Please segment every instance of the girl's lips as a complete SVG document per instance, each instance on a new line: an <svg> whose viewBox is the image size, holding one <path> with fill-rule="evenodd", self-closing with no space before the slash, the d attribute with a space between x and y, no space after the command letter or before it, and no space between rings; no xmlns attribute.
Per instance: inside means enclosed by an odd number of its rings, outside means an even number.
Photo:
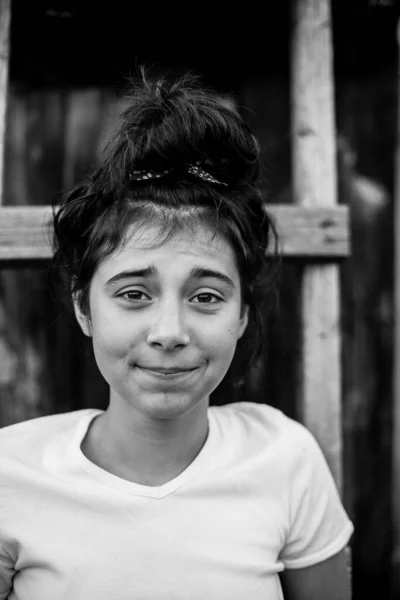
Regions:
<svg viewBox="0 0 400 600"><path fill-rule="evenodd" d="M168 367L170 368L154 366L155 367L147 367L140 365L136 365L140 368L152 371L153 371L170 374L168 373L178 373L190 371L191 371L198 367L194 367L192 368L174 367Z"/></svg>
<svg viewBox="0 0 400 600"><path fill-rule="evenodd" d="M158 369L148 368L137 365L137 369L138 368L143 371L160 378L168 379L182 377L189 375L198 368L196 368L181 370L162 369Z"/></svg>

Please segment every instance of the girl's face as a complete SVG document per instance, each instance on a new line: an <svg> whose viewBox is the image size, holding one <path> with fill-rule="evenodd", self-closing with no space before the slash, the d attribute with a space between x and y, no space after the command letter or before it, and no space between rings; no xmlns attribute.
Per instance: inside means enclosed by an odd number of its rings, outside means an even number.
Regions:
<svg viewBox="0 0 400 600"><path fill-rule="evenodd" d="M95 356L99 369L111 388L110 402L116 397L148 418L172 418L182 415L202 402L208 402L209 395L218 385L226 374L233 357L238 339L242 336L247 325L247 307L241 312L241 296L240 281L234 253L230 245L221 237L212 237L212 232L199 224L195 232L181 232L163 245L153 247L160 228L153 226L127 236L128 242L100 263L92 279L89 296L90 320L86 319L75 302L76 315L85 334L92 336Z"/></svg>

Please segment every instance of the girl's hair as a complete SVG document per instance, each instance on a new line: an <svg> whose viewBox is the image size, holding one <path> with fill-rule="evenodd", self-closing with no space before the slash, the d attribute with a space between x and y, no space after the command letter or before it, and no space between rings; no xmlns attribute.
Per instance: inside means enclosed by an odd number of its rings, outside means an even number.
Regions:
<svg viewBox="0 0 400 600"><path fill-rule="evenodd" d="M142 69L140 82L132 82L125 98L127 105L115 135L107 147L104 163L85 181L54 202L54 252L52 272L59 275L69 302L75 293L82 311L89 316L89 292L91 280L99 262L125 242L127 234L133 224L137 229L156 224L160 226L160 234L155 243L162 244L180 230L195 227L200 222L210 227L230 243L235 253L241 282L242 304L249 306L249 323L245 334L239 341L230 370L239 381L261 353L267 313L270 309L279 260L276 231L272 220L265 210L257 183L260 167L260 151L258 142L237 112L228 107L216 93L200 86L196 77L188 75L173 81L163 78L151 80Z"/></svg>

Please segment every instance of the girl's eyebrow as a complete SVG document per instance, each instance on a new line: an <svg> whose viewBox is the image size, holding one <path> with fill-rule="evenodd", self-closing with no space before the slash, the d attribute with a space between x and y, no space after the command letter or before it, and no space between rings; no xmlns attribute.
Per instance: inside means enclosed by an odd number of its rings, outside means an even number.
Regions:
<svg viewBox="0 0 400 600"><path fill-rule="evenodd" d="M122 271L112 277L106 282L105 287L108 288L115 284L131 278L148 278L156 276L158 272L154 266L150 266L145 268ZM236 287L232 280L225 274L219 271L213 269L202 267L194 267L189 274L189 279L202 279L207 278L215 279L235 289Z"/></svg>
<svg viewBox="0 0 400 600"><path fill-rule="evenodd" d="M215 279L227 285L232 288L236 287L232 280L225 274L219 271L213 269L202 267L196 267L191 270L189 277L191 279L201 279L208 278Z"/></svg>

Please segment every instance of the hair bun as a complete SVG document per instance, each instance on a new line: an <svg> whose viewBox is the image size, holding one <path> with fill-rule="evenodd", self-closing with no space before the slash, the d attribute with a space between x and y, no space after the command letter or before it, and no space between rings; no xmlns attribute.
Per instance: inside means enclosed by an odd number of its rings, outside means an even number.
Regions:
<svg viewBox="0 0 400 600"><path fill-rule="evenodd" d="M171 82L165 77L158 79L150 79L142 68L140 81L132 81L125 97L127 106L123 113L120 127L108 148L108 168L113 170L112 178L117 185L125 183L131 171L151 170L161 172L172 169L178 170L189 164L200 164L204 170L217 180L225 182L232 186L253 182L258 174L260 149L256 140L238 113L226 105L216 93L201 86L198 77L187 75Z"/></svg>

